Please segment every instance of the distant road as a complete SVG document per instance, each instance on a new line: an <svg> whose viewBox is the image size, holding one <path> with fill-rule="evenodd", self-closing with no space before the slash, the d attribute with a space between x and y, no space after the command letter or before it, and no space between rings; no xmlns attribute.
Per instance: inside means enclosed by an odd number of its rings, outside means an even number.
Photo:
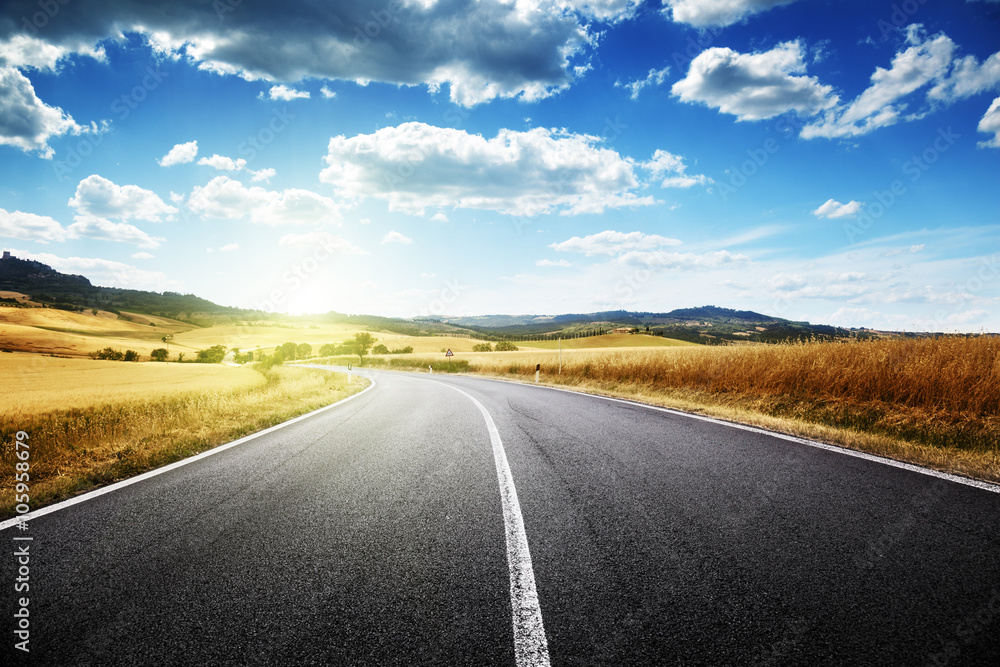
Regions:
<svg viewBox="0 0 1000 667"><path fill-rule="evenodd" d="M0 531L9 554L15 537L30 535L30 655L13 650L15 558L3 558L6 664L85 665L180 664L229 665L516 665L515 645L524 664L558 665L1000 665L1000 493L774 437L632 404L541 388L472 378L378 372L374 388L336 407L163 474L31 520L28 531ZM511 554L510 490L502 491L497 443L509 467L529 556ZM511 584L512 572L528 573L535 586L539 626L532 628L532 597L524 577Z"/></svg>

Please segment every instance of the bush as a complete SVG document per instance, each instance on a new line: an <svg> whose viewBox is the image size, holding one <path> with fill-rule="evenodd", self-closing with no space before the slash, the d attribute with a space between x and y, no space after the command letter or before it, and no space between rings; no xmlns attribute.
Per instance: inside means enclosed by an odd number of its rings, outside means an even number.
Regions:
<svg viewBox="0 0 1000 667"><path fill-rule="evenodd" d="M95 359L108 360L117 360L119 361L124 359L124 355L121 351L108 347L93 353L90 356Z"/></svg>
<svg viewBox="0 0 1000 667"><path fill-rule="evenodd" d="M166 361L169 355L168 350L164 348L156 348L151 353L151 358L153 361L164 362Z"/></svg>
<svg viewBox="0 0 1000 667"><path fill-rule="evenodd" d="M380 355L389 354L389 349L383 344L377 344L372 349L372 354Z"/></svg>
<svg viewBox="0 0 1000 667"><path fill-rule="evenodd" d="M392 350L391 354L410 354L414 352L412 346L408 346L398 349Z"/></svg>
<svg viewBox="0 0 1000 667"><path fill-rule="evenodd" d="M221 363L225 355L226 347L221 345L216 345L207 349L197 351L196 363Z"/></svg>
<svg viewBox="0 0 1000 667"><path fill-rule="evenodd" d="M127 350L124 355L123 360L127 362L135 362L139 361L140 354L132 350Z"/></svg>
<svg viewBox="0 0 1000 667"><path fill-rule="evenodd" d="M478 352L488 352L492 351L492 347L490 343L486 342L487 343L481 343L473 345L473 351Z"/></svg>
<svg viewBox="0 0 1000 667"><path fill-rule="evenodd" d="M495 349L497 351L517 351L518 347L512 343L508 341L501 341L496 344Z"/></svg>

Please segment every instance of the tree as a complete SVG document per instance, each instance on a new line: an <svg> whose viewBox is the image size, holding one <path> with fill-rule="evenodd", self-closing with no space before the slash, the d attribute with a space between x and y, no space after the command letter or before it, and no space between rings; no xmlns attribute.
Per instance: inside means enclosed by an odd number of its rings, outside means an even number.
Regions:
<svg viewBox="0 0 1000 667"><path fill-rule="evenodd" d="M376 339L372 337L370 333L366 332L360 332L355 334L353 343L354 349L354 353L359 356L360 361L363 361L363 357L367 354L372 345L376 342Z"/></svg>
<svg viewBox="0 0 1000 667"><path fill-rule="evenodd" d="M385 345L380 343L380 344L374 346L372 350L372 354L380 355L389 354L389 349Z"/></svg>
<svg viewBox="0 0 1000 667"><path fill-rule="evenodd" d="M392 350L391 354L409 354L413 353L413 346L407 346L402 348Z"/></svg>
<svg viewBox="0 0 1000 667"><path fill-rule="evenodd" d="M333 356L337 354L339 346L332 343L328 343L321 346L318 354L322 357Z"/></svg>
<svg viewBox="0 0 1000 667"><path fill-rule="evenodd" d="M151 351L151 360L159 362L165 362L169 355L168 351L164 348L158 348Z"/></svg>
<svg viewBox="0 0 1000 667"><path fill-rule="evenodd" d="M101 350L90 355L93 359L110 360L115 360L119 361L124 359L124 355L121 351L108 347Z"/></svg>
<svg viewBox="0 0 1000 667"><path fill-rule="evenodd" d="M502 340L497 343L495 347L495 351L517 351L518 347L512 343L508 341Z"/></svg>
<svg viewBox="0 0 1000 667"><path fill-rule="evenodd" d="M478 352L488 352L492 351L492 347L490 343L486 342L485 343L481 343L473 345L473 351Z"/></svg>
<svg viewBox="0 0 1000 667"><path fill-rule="evenodd" d="M311 354L312 348L310 344L306 343L302 343L297 345L296 352L296 359L304 359L308 358Z"/></svg>
<svg viewBox="0 0 1000 667"><path fill-rule="evenodd" d="M221 363L225 355L226 347L222 345L216 345L207 349L198 351L196 361L198 363Z"/></svg>
<svg viewBox="0 0 1000 667"><path fill-rule="evenodd" d="M140 356L138 352L131 350L126 350L124 355L123 360L127 362L135 362L139 361Z"/></svg>
<svg viewBox="0 0 1000 667"><path fill-rule="evenodd" d="M287 342L276 349L276 352L280 352L284 360L295 360L298 347L294 342Z"/></svg>

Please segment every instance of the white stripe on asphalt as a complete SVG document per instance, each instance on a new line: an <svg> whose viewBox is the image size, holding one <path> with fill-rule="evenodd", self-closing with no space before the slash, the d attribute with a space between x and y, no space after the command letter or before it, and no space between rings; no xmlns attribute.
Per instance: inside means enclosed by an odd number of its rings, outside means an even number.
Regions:
<svg viewBox="0 0 1000 667"><path fill-rule="evenodd" d="M518 667L548 667L550 663L547 643L523 519L512 475L498 430L489 412L476 398L453 385L432 381L461 393L479 409L486 423L490 437L501 495L506 537L507 557L509 569L513 624L515 656Z"/></svg>
<svg viewBox="0 0 1000 667"><path fill-rule="evenodd" d="M304 420L342 404L363 394L375 387L375 381L371 379L371 384L364 390L337 402L239 439L216 447L199 454L115 483L58 503L44 507L15 518L0 522L0 531L14 526L23 521L30 521L40 517L87 501L178 468L240 445L294 423Z"/></svg>
<svg viewBox="0 0 1000 667"><path fill-rule="evenodd" d="M877 463L906 470L995 493L1000 493L1000 485L957 475L868 453L861 451L786 434L753 426L669 408L623 399L558 387L534 385L530 383L496 378L481 378L533 388L565 392L579 396L587 396L598 399L666 413L760 434Z"/></svg>

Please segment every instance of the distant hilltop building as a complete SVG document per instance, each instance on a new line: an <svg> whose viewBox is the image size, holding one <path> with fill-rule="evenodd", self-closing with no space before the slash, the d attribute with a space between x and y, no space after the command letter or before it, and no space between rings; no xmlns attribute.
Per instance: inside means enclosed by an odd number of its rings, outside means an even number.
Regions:
<svg viewBox="0 0 1000 667"><path fill-rule="evenodd" d="M11 258L11 255L9 251L3 251L3 255L2 259L6 260Z"/></svg>

